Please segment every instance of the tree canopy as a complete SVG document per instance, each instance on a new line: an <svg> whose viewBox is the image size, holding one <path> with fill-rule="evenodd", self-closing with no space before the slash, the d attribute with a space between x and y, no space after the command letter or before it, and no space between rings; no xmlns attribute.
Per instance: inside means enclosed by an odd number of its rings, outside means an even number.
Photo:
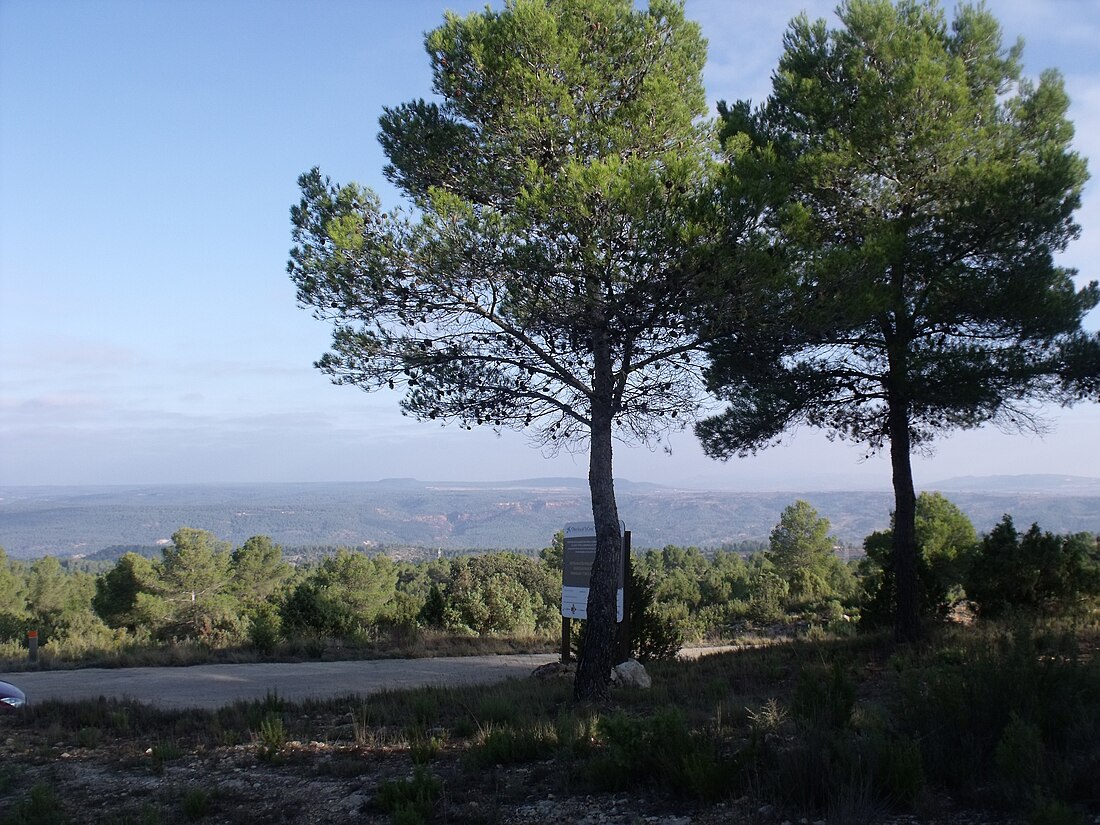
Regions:
<svg viewBox="0 0 1100 825"><path fill-rule="evenodd" d="M797 500L782 511L779 522L770 534L766 556L786 583L790 598L799 603L807 603L827 597L842 595L845 590L851 589L850 575L834 552L835 539L830 535L830 522L824 518L805 500Z"/></svg>
<svg viewBox="0 0 1100 825"><path fill-rule="evenodd" d="M915 539L917 551L917 577L918 603L922 618L942 619L954 601L963 595L962 587L978 538L972 522L957 506L939 492L926 492L919 493L915 507ZM866 556L861 564L866 600L862 613L863 620L876 625L888 625L896 611L896 579L892 555L893 529L873 532L863 540Z"/></svg>
<svg viewBox="0 0 1100 825"><path fill-rule="evenodd" d="M402 409L419 419L527 430L535 446L587 450L597 547L588 613L590 626L575 685L579 699L606 696L614 629L614 572L622 563L612 467L612 438L653 444L692 415L704 398L700 331L688 319L696 310L704 249L711 248L717 145L706 112L702 77L706 43L675 0L654 0L642 11L628 0L512 0L502 10L448 17L426 40L437 100L404 103L382 114L380 139L390 161L384 172L414 206L410 212L383 212L375 193L354 184L334 185L316 169L300 177L302 200L292 211L294 247L289 266L301 302L334 327L332 348L317 364L338 383L403 391Z"/></svg>
<svg viewBox="0 0 1100 825"><path fill-rule="evenodd" d="M967 576L967 595L976 602L983 617L993 617L1016 613L1026 615L1072 614L1083 606L1094 603L1100 591L1100 546L1096 536L1085 534L1059 536L1041 530L1036 523L1025 533L1018 533L1011 517L1006 514L1002 520L981 542Z"/></svg>
<svg viewBox="0 0 1100 825"><path fill-rule="evenodd" d="M1081 331L1082 318L1100 299L1096 283L1076 287L1075 272L1055 265L1054 256L1079 234L1073 219L1087 175L1084 160L1073 151L1067 99L1059 74L1047 70L1036 83L1021 76L1021 46L1004 47L1000 25L983 7L959 6L950 25L935 1L851 0L839 6L840 28L800 16L789 25L770 97L756 110L744 102L723 108L726 141L742 148L733 163L739 175L770 191L769 226L787 277L771 330L748 359L742 346L716 347L710 382L729 407L697 428L706 450L715 456L745 455L767 446L800 421L866 445L873 452L889 444L895 492L894 564L897 577L896 636L905 641L919 635L911 451L925 449L939 432L991 423L1012 427L1041 427L1033 401L1068 403L1095 389L1100 338Z"/></svg>

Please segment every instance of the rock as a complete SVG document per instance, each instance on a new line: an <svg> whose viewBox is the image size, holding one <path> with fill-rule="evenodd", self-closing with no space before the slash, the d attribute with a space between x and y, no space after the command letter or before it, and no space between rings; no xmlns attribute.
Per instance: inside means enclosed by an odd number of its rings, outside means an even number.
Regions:
<svg viewBox="0 0 1100 825"><path fill-rule="evenodd" d="M652 681L644 666L633 658L613 667L611 683L624 687L647 689L651 687Z"/></svg>

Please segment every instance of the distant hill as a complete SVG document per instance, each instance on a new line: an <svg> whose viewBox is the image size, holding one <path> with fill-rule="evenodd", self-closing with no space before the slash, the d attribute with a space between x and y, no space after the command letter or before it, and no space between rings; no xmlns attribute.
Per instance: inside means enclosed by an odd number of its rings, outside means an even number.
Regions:
<svg viewBox="0 0 1100 825"><path fill-rule="evenodd" d="M1022 494L1027 493L1055 495L1100 496L1100 478L1065 475L1043 474L1021 474L1023 475L971 476L951 478L938 482L930 487L946 494L950 492L1010 493Z"/></svg>
<svg viewBox="0 0 1100 825"><path fill-rule="evenodd" d="M330 483L0 488L0 545L13 557L92 555L114 546L162 547L181 525L205 529L238 546L252 535L268 535L283 546L336 545L363 547L422 547L450 550L545 547L565 522L591 519L586 481L575 478L547 478L486 483L430 482L402 479L363 483ZM893 496L885 492L781 492L753 493L678 489L620 480L617 484L620 512L637 549L675 544L711 547L767 537L785 506L803 497L832 523L834 536L856 546L870 533L888 527ZM926 488L941 490L967 513L980 531L988 531L1008 512L1022 529L1037 521L1043 529L1058 532L1100 532L1100 479L1080 479L1082 490L1095 481L1097 493L1033 492L1041 477L1026 477L1034 480L1002 492L982 490L980 479L952 480Z"/></svg>

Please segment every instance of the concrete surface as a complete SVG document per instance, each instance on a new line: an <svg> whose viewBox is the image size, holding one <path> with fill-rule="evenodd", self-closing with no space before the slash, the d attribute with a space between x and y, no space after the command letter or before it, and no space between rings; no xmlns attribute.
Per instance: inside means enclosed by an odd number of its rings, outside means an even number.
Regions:
<svg viewBox="0 0 1100 825"><path fill-rule="evenodd" d="M237 700L262 699L269 691L291 701L309 698L330 698L428 686L452 686L495 683L509 678L527 678L536 667L559 659L559 653L325 662L199 665L183 667L87 668L83 669L0 673L0 679L23 689L29 703L50 699L73 700L103 697L135 700L165 708L217 708ZM682 649L679 658L686 659L741 649L737 645Z"/></svg>
<svg viewBox="0 0 1100 825"><path fill-rule="evenodd" d="M48 699L75 700L101 697L133 699L165 708L216 708L237 700L261 699L270 691L285 699L326 698L435 685L489 684L511 678L526 678L536 667L558 659L558 654L521 654L511 655L395 660L287 663L197 665L185 667L145 667L110 669L94 668L0 674L0 681L7 681L23 690L29 703Z"/></svg>

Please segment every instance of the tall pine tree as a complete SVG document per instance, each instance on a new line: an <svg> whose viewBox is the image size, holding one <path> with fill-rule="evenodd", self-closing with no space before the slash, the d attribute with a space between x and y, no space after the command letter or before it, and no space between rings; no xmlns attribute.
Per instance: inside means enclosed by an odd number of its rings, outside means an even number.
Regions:
<svg viewBox="0 0 1100 825"><path fill-rule="evenodd" d="M1075 273L1055 265L1054 256L1079 234L1073 218L1087 174L1084 160L1073 151L1067 99L1060 76L1049 70L1035 83L1021 77L1021 45L1004 48L999 23L983 7L959 6L950 26L935 1L849 0L839 8L840 28L798 17L789 28L769 99L754 112L746 102L723 108L727 140L744 151L734 164L739 174L772 192L769 216L777 257L787 269L787 286L777 294L771 334L748 359L742 344L713 350L712 385L730 406L697 428L706 450L715 457L751 453L776 441L787 428L802 421L876 450L889 446L895 496L893 555L896 578L896 637L905 642L919 637L912 451L925 449L937 433L993 422L1014 427L1039 427L1034 402L1069 402L1096 388L1100 340L1081 331L1082 318L1100 298L1095 282L1075 287Z"/></svg>
<svg viewBox="0 0 1100 825"><path fill-rule="evenodd" d="M410 215L383 212L374 194L355 185L335 186L315 170L301 177L302 201L292 211L294 246L289 267L300 301L333 326L333 347L317 365L338 383L403 391L402 409L420 419L524 429L541 448L588 450L592 507L597 536L585 640L574 691L578 699L606 699L614 644L614 582L621 563L621 541L613 478L613 439L651 444L692 416L704 397L702 335L688 318L695 312L705 254L714 239L713 214L717 148L701 82L706 43L677 0L653 0L641 11L629 0L512 0L501 10L449 17L426 40L439 102L413 101L384 112L380 140L391 162L385 172L416 208Z"/></svg>

